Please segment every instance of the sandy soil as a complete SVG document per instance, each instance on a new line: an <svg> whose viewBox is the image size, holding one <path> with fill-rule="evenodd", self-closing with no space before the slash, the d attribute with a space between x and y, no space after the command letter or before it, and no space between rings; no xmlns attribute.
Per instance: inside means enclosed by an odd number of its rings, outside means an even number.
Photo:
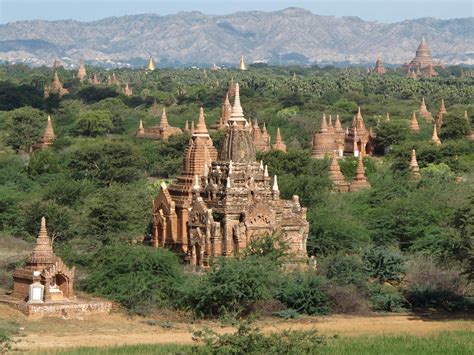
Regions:
<svg viewBox="0 0 474 355"><path fill-rule="evenodd" d="M217 322L202 321L194 323L187 323L183 321L170 321L173 327L168 329L160 325L167 320L165 316L155 320L155 325L148 325L149 318L131 317L123 313L118 312L107 315L94 315L82 318L70 319L47 318L39 319L29 319L19 312L0 304L0 324L13 324L20 332L14 339L15 343L13 347L16 351L23 353L56 348L87 346L106 346L132 344L172 343L189 344L193 343L192 332L209 326L219 332L229 332L234 330L230 327L223 327ZM379 315L357 316L336 315L321 317L304 317L294 320L286 321L273 318L259 320L255 324L267 332L285 329L308 329L317 328L322 334L331 335L337 334L347 336L393 334L413 334L422 336L441 331L460 330L467 330L474 331L474 323L471 317L459 317L447 319L440 316L419 316L411 314L397 314L395 315Z"/></svg>

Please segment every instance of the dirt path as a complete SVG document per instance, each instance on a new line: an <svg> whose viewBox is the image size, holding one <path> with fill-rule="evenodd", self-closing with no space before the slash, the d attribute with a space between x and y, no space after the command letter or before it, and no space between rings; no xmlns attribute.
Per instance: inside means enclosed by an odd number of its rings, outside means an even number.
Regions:
<svg viewBox="0 0 474 355"><path fill-rule="evenodd" d="M18 329L22 328L21 335L14 338L15 343L13 348L22 353L57 348L85 346L107 346L131 344L173 343L186 344L192 344L192 333L204 327L210 327L220 332L228 332L234 329L230 327L222 327L219 323L203 321L193 324L181 322L171 323L170 329L164 326L170 324L163 319L154 320L155 325L150 325L149 319L138 317L130 317L124 314L118 313L91 316L81 319L29 319L18 312L0 305L0 322L13 322ZM446 320L422 318L408 314L391 315L349 316L338 315L323 317L303 317L296 320L286 321L273 318L257 321L256 325L268 332L284 329L306 329L317 328L322 334L331 335L337 334L347 336L393 334L413 334L422 336L441 331L458 330L467 330L474 331L474 322L468 319L464 320Z"/></svg>

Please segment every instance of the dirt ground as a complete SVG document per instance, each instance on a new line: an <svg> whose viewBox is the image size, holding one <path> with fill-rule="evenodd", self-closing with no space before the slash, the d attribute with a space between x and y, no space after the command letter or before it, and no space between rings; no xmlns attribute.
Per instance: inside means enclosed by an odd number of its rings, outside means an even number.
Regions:
<svg viewBox="0 0 474 355"><path fill-rule="evenodd" d="M14 339L13 349L17 352L25 353L58 348L86 346L107 346L131 344L173 343L186 344L193 344L192 333L204 327L209 327L221 332L228 332L233 331L233 327L224 327L218 322L201 321L193 323L182 321L169 321L170 317L162 316L154 319L139 317L132 317L120 312L115 312L109 315L93 315L82 318L68 319L54 318L30 319L19 312L4 305L0 305L0 324L12 328L18 332ZM354 316L338 315L311 317L302 317L295 320L282 320L275 318L269 318L256 321L255 325L267 332L285 329L307 329L316 328L323 334L349 336L393 334L413 334L422 336L441 331L464 330L474 331L474 323L472 317L464 315L456 316L450 315L449 319L441 315L417 315L407 314Z"/></svg>

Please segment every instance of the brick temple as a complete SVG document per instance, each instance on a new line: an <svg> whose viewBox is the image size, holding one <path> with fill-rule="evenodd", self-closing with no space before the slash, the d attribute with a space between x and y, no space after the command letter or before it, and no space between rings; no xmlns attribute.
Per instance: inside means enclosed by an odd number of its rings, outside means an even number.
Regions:
<svg viewBox="0 0 474 355"><path fill-rule="evenodd" d="M281 199L276 175L272 179L268 173L268 168L256 160L256 149L251 132L252 128L244 116L240 101L239 87L236 83L234 104L218 151L214 146L207 129L202 109L196 127L192 134L189 145L184 154L183 171L174 183L167 187L163 182L159 193L153 202L153 227L150 243L155 247L163 247L172 249L183 255L187 263L197 267L208 267L214 258L237 256L247 247L252 240L268 235L279 235L288 247L293 263L307 263L306 242L309 230L309 224L306 219L306 209L300 205L298 195L289 200Z"/></svg>

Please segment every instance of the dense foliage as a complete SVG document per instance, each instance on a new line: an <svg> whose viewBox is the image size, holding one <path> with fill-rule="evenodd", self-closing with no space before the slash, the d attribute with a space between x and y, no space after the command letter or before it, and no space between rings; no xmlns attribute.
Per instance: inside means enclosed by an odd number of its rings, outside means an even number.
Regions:
<svg viewBox="0 0 474 355"><path fill-rule="evenodd" d="M446 68L438 78L411 80L398 71L380 77L368 75L360 68L338 69L334 68L264 67L246 71L158 70L152 73L125 69L115 71L119 80L132 86L135 96L126 98L117 87L94 87L74 79L72 72L60 69L59 75L70 93L61 98L55 94L44 100L40 90L53 76L49 68L31 69L21 65L2 65L0 69L0 237L34 241L42 214L46 217L55 248L64 259L80 268L88 277L83 284L88 291L119 301L132 311L144 313L157 307L174 307L191 311L197 316L215 317L241 315L261 310L263 303L273 306L270 312L287 316L296 313L358 312L369 308L380 311L393 311L409 307L465 308L469 306L469 280L474 279L474 255L472 247L474 228L474 141L465 138L472 128L474 85L470 69L464 69L465 78L454 77L459 68ZM133 245L150 233L151 201L158 191L160 180L173 180L182 168L182 156L190 138L185 134L172 137L166 142L134 137L141 119L146 127L159 123L159 116L151 109L155 98L160 108L166 106L170 125L182 127L186 121L197 120L200 105L204 107L208 126L218 118L221 102L231 77L241 84L241 100L247 117L266 125L272 137L279 126L290 150L287 154L276 151L258 154L272 174L277 174L282 198L298 195L303 206L307 207L310 226L308 253L317 257L317 271L282 272L284 253L276 240L266 240L243 253L241 259L219 260L207 273L183 274L176 255ZM379 146L376 156L363 159L372 189L348 194L334 194L328 175L329 159L315 160L310 157L311 134L319 128L322 112L339 114L344 125L349 125L359 105L367 126L373 127ZM439 132L443 145L431 144L432 125L419 116L420 134L409 132L410 113L417 111L422 95L432 113L436 114L440 99L444 98L448 111ZM41 135L49 113L52 117L57 139L50 150L31 152L31 147ZM408 166L412 149L416 149L422 179L416 181L410 178ZM341 171L349 181L355 176L356 158L340 160ZM87 68L104 80L109 73L99 68ZM212 133L214 143L217 147L221 133ZM391 121L385 121L386 112L390 112Z"/></svg>

